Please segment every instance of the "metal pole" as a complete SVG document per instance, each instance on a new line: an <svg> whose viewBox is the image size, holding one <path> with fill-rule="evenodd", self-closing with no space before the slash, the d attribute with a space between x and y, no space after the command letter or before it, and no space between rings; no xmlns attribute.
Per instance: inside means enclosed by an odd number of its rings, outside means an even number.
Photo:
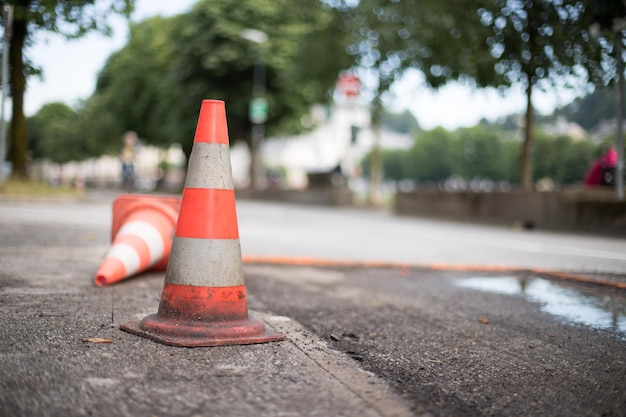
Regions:
<svg viewBox="0 0 626 417"><path fill-rule="evenodd" d="M254 29L246 29L241 33L241 37L259 45L256 49L256 60L253 69L253 86L251 107L253 102L259 103L260 99L266 105L264 97L266 86L266 67L262 56L261 45L268 41L267 33ZM260 188L259 179L262 171L259 151L265 135L265 123L267 115L267 108L265 106L265 115L250 115L250 119L252 124L251 137L251 167L250 171L251 177L251 186L254 191Z"/></svg>
<svg viewBox="0 0 626 417"><path fill-rule="evenodd" d="M5 114L5 100L8 90L8 54L10 46L10 39L12 30L13 10L13 5L4 5L3 10L3 19L5 30L3 40L1 84L2 82L2 93L0 103L0 185L4 184L4 167L6 152L6 137Z"/></svg>
<svg viewBox="0 0 626 417"><path fill-rule="evenodd" d="M264 121L252 121L252 128L251 137L253 150L252 160L254 173L252 180L252 188L256 190L260 189L260 178L262 173L260 149L265 136L265 125ZM257 50L257 55L256 62L253 69L253 98L262 98L265 93L265 67L261 57L260 51Z"/></svg>
<svg viewBox="0 0 626 417"><path fill-rule="evenodd" d="M618 159L616 170L616 179L615 183L617 200L624 200L624 157L623 134L623 115L624 99L623 95L624 85L624 65L622 51L623 34L621 29L616 32L616 42L615 40L616 50L617 73L616 98L616 117L617 121L616 136L616 144Z"/></svg>

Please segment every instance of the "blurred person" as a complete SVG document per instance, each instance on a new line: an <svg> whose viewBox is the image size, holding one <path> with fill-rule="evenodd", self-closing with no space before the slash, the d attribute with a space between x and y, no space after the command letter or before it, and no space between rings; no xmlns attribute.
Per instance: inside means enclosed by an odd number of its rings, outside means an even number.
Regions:
<svg viewBox="0 0 626 417"><path fill-rule="evenodd" d="M134 190L136 177L134 168L135 154L135 149L137 142L137 134L133 131L128 131L123 135L122 144L122 148L120 152L120 157L122 164L122 187L126 190L130 191Z"/></svg>
<svg viewBox="0 0 626 417"><path fill-rule="evenodd" d="M617 152L614 147L609 147L603 155L594 161L588 171L584 180L584 186L589 188L593 187L614 185L615 181L615 171L618 160Z"/></svg>

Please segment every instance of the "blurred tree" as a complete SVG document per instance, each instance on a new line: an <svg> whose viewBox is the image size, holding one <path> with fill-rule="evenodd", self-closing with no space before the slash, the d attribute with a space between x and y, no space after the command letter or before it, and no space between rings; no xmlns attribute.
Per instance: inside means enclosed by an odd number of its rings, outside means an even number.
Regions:
<svg viewBox="0 0 626 417"><path fill-rule="evenodd" d="M349 7L353 2L344 2L347 25L354 39L349 51L356 56L356 67L374 80L371 94L375 109L384 102L391 84L408 69L418 69L423 73L427 84L436 88L451 80L463 80L479 87L493 86L505 89L514 85L523 85L526 91L527 105L525 120L525 136L522 148L520 168L520 182L525 189L532 187L532 147L533 117L532 96L535 88L547 89L555 85L563 85L583 79L597 85L605 82L607 77L606 56L600 42L589 34L588 20L584 14L590 0L452 0L444 2L433 0L409 0L400 2L392 0L361 0L356 7Z"/></svg>
<svg viewBox="0 0 626 417"><path fill-rule="evenodd" d="M545 178L549 178L558 183L561 179L557 169L564 159L565 149L570 143L569 138L563 136L553 137L541 130L537 129L534 133L535 143L533 148L534 152L533 176L538 179Z"/></svg>
<svg viewBox="0 0 626 417"><path fill-rule="evenodd" d="M491 85L507 86L518 84L525 85L527 104L525 122L525 132L521 158L520 182L524 189L531 189L533 181L532 154L533 132L533 115L532 96L535 88L547 89L557 85L567 85L571 81L579 82L582 77L585 81L600 82L604 75L601 45L590 34L585 15L585 2L578 0L486 0L478 11L482 24L491 29L492 33L484 40L494 60L494 78Z"/></svg>
<svg viewBox="0 0 626 417"><path fill-rule="evenodd" d="M598 88L593 92L582 97L578 98L571 103L555 111L555 114L564 116L569 120L573 121L581 125L584 129L591 130L604 120L610 120L615 118L615 102L614 91L608 88Z"/></svg>
<svg viewBox="0 0 626 417"><path fill-rule="evenodd" d="M81 160L87 156L85 147L83 142L84 136L80 127L79 114L65 104L57 102L44 105L34 116L28 119L30 148L36 158L46 158L58 163L64 163L73 160Z"/></svg>
<svg viewBox="0 0 626 417"><path fill-rule="evenodd" d="M464 128L451 132L438 128L431 131L417 133L414 145L410 150L382 150L381 157L386 179L398 181L405 179L411 179L418 183L440 183L453 176L469 180L477 178L499 181L511 182L516 179L519 171L520 151L519 142L513 135L504 133L493 127L480 125L470 128ZM535 130L536 145L534 149L534 177L539 178L550 178L558 185L580 184L592 161L601 154L604 148L615 141L609 137L606 142L596 144L587 139L574 140L566 136L552 136L540 130ZM368 172L371 153L362 160L364 172Z"/></svg>
<svg viewBox="0 0 626 417"><path fill-rule="evenodd" d="M9 140L13 165L13 175L17 177L26 177L27 159L27 143L26 120L23 109L27 76L42 72L33 66L25 57L24 52L32 42L32 33L39 31L48 31L60 34L68 38L78 38L91 31L97 31L104 34L110 34L111 30L107 23L107 19L113 12L129 16L134 6L134 0L25 0L6 0L0 2L2 6L13 5L14 9L9 54L10 80L12 100L12 116Z"/></svg>
<svg viewBox="0 0 626 417"><path fill-rule="evenodd" d="M604 48L606 61L610 61L605 79L607 85L612 84L616 86L615 93L615 108L616 132L615 136L617 152L617 163L615 175L615 185L616 195L619 200L624 200L624 147L623 130L624 108L625 104L624 95L624 31L626 27L626 2L622 0L591 0L589 17L590 27L593 33L600 38Z"/></svg>
<svg viewBox="0 0 626 417"><path fill-rule="evenodd" d="M174 94L171 90L176 88L168 77L168 73L173 56L171 37L173 19L154 17L143 22L131 24L128 42L123 48L110 56L98 76L95 93L84 103L81 113L94 153L110 153L119 151L123 133L130 130L135 131L152 145L167 145L176 141L185 142L179 134L171 136L164 126L168 120L168 113L173 107L169 97Z"/></svg>
<svg viewBox="0 0 626 417"><path fill-rule="evenodd" d="M252 125L249 119L249 106L253 89L253 68L261 59L266 73L266 93L269 110L266 124L269 135L300 132L303 128L300 118L308 113L312 104L329 100L330 93L340 69L349 66L350 59L344 52L344 35L337 30L338 13L317 0L294 3L287 0L274 1L266 0L201 0L188 13L167 19L155 18L132 26L129 43L109 59L99 78L95 94L87 104L93 108L88 119L97 126L96 118L103 114L119 123L115 130L107 130L108 121L104 120L98 134L118 137L124 130L133 129L149 142L157 144L181 143L189 155L202 99L223 99L226 104L230 141L244 140L250 146ZM242 37L245 29L255 29L268 35L266 43L256 44Z"/></svg>
<svg viewBox="0 0 626 417"><path fill-rule="evenodd" d="M622 0L588 0L588 8L589 12L588 15L589 23L593 25L598 25L600 29L609 30L614 30L616 27L617 20L622 19L626 16L626 3Z"/></svg>
<svg viewBox="0 0 626 417"><path fill-rule="evenodd" d="M406 151L402 150L383 149L381 152L381 158L386 180L400 181L401 180L407 178L407 176L403 167L403 161ZM369 176L370 174L369 170L371 167L371 161L372 153L370 152L365 156L361 162L362 170L364 176Z"/></svg>
<svg viewBox="0 0 626 417"><path fill-rule="evenodd" d="M481 68L471 63L469 59L479 55L468 53L478 42L472 41L481 38L477 33L485 30L476 17L466 11L477 9L476 0L450 0L443 2L435 0L362 0L356 3L349 1L338 1L336 6L343 12L344 20L343 29L351 35L351 42L348 52L355 57L353 72L365 80L366 94L372 101L372 124L376 133L382 121L384 103L393 99L389 87L408 69L417 69L423 72L429 85L436 87L443 85L450 79L459 77L459 61L464 60L466 72L474 74L476 78L482 78ZM382 177L377 139L376 138L372 156L370 201L376 203L377 185ZM462 37L466 40L466 44L453 41Z"/></svg>
<svg viewBox="0 0 626 417"><path fill-rule="evenodd" d="M535 169L534 174L536 178L550 178L558 185L580 184L593 160L600 154L602 147L586 139L578 140L574 140L569 137L561 135L555 137L547 134L540 130L535 131L536 145L534 151Z"/></svg>
<svg viewBox="0 0 626 417"><path fill-rule="evenodd" d="M412 148L406 152L406 156L402 161L402 168L407 178L419 182L440 181L447 178L454 173L455 160L454 153L449 151L454 147L454 141L453 134L442 128L436 128L436 129L419 134Z"/></svg>
<svg viewBox="0 0 626 417"><path fill-rule="evenodd" d="M557 172L556 179L561 184L579 184L583 181L588 169L596 157L600 155L602 148L595 144L588 139L576 141L570 140L569 144L563 149L564 154L560 164L556 168Z"/></svg>
<svg viewBox="0 0 626 417"><path fill-rule="evenodd" d="M516 146L516 144L508 137L503 134L499 129L482 126L481 125L470 128L466 128L460 129L455 132L455 149L458 156L457 163L457 168L453 170L455 174L464 178L474 178L474 177L511 181L511 172L510 168L514 162L510 158L511 153L507 151L506 147Z"/></svg>
<svg viewBox="0 0 626 417"><path fill-rule="evenodd" d="M178 87L174 100L177 104L170 115L185 137L192 137L200 101L205 98L222 99L226 104L231 140L244 139L250 148L252 160L256 161L257 145L252 143L252 124L249 118L249 104L253 94L253 67L261 63L265 73L265 98L268 104L267 132L269 136L302 131L301 117L308 113L312 104L329 100L339 71L349 64L341 34L336 30L337 13L317 0L305 0L298 2L287 0L203 0L196 4L191 13L179 17L175 24L173 42L176 54L171 67L172 80ZM244 31L251 28L267 35L267 42L258 44L242 38ZM251 178L254 185L256 174L254 164L251 164Z"/></svg>

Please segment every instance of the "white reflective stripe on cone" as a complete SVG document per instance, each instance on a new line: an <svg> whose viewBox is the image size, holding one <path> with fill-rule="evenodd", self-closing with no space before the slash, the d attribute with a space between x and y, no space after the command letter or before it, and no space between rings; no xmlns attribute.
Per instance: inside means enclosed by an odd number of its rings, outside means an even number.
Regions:
<svg viewBox="0 0 626 417"><path fill-rule="evenodd" d="M229 146L223 144L200 142L195 142L193 146L189 162L185 186L187 188L233 189L233 182L231 172Z"/></svg>
<svg viewBox="0 0 626 417"><path fill-rule="evenodd" d="M140 264L140 259L139 255L134 247L128 244L124 243L120 243L112 246L105 258L114 258L119 260L125 267L126 271L126 275L130 275L135 273L139 270Z"/></svg>
<svg viewBox="0 0 626 417"><path fill-rule="evenodd" d="M166 281L172 284L215 287L222 287L244 285L244 280L240 244L239 239L221 239L217 240L177 237L175 235L166 275Z"/></svg>
<svg viewBox="0 0 626 417"><path fill-rule="evenodd" d="M143 240L149 249L150 257L149 264L146 266L151 266L161 259L164 254L164 243L163 238L160 233L152 224L142 221L132 221L127 223L120 229L116 235L117 238L123 235L133 235Z"/></svg>

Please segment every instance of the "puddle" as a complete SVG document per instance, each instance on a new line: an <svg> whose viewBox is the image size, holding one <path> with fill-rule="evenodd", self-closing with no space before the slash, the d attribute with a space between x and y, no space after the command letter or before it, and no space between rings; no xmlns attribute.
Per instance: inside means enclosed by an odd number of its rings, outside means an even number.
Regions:
<svg viewBox="0 0 626 417"><path fill-rule="evenodd" d="M619 337L626 340L626 296L598 290L594 291L582 288L561 285L552 281L540 278L520 278L513 276L503 277L478 277L461 280L457 285L466 288L509 295L520 295L529 301L539 303L542 311L566 321L578 323L594 328L612 331Z"/></svg>

